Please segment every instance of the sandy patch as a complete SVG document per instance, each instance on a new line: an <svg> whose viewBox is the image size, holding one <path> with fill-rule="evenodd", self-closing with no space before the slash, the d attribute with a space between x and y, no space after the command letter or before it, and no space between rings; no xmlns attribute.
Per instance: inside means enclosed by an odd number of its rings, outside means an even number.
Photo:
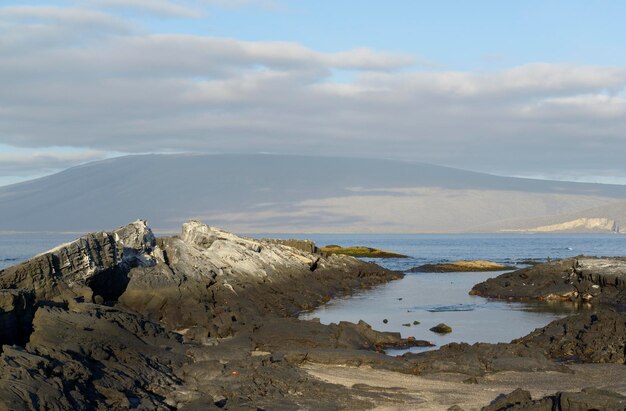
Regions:
<svg viewBox="0 0 626 411"><path fill-rule="evenodd" d="M594 387L612 390L626 395L626 366L617 364L596 364L574 365L570 367L575 373L567 374L555 372L503 372L477 378L478 383L471 384L462 382L469 376L457 374L436 374L425 376L415 376L363 367L334 366L315 364L306 364L302 368L312 375L324 381L350 387L354 386L381 395L375 410L446 410L451 406L456 404L466 410L477 410L490 403L498 394L510 392L520 387L531 392L533 398L539 397L561 391L578 391L585 387Z"/></svg>

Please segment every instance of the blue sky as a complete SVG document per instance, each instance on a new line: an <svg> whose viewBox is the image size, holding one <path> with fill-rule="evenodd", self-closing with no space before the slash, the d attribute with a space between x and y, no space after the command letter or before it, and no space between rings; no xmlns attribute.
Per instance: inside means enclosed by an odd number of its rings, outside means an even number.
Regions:
<svg viewBox="0 0 626 411"><path fill-rule="evenodd" d="M623 155L626 150L626 48L625 3L617 1L383 1L188 0L87 0L79 1L4 1L0 9L0 62L0 87L8 91L0 99L0 185L46 174L86 161L128 153L193 151L202 152L271 152L349 155L422 161L500 174L592 181L626 182Z"/></svg>

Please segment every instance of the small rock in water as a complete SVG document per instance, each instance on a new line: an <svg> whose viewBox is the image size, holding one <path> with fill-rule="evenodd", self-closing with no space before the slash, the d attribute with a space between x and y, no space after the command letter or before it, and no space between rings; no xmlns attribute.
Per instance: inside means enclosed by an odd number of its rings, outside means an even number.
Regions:
<svg viewBox="0 0 626 411"><path fill-rule="evenodd" d="M420 322L416 320L414 322L413 320L413 325L417 325L421 323Z"/></svg>
<svg viewBox="0 0 626 411"><path fill-rule="evenodd" d="M442 334L446 334L452 332L452 328L449 326L443 323L441 323L429 329L431 331Z"/></svg>
<svg viewBox="0 0 626 411"><path fill-rule="evenodd" d="M388 319L384 318L386 319L383 319L383 323L386 324L388 323Z"/></svg>

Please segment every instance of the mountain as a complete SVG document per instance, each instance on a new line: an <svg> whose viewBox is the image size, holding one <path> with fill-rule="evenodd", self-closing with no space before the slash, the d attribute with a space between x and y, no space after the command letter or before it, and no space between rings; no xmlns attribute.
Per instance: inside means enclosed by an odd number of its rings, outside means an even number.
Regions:
<svg viewBox="0 0 626 411"><path fill-rule="evenodd" d="M241 232L478 232L528 228L558 224L582 217L607 218L626 228L626 186L539 180L503 177L420 163L385 160L287 155L205 155L178 154L174 155L143 155L120 157L78 166L53 175L0 188L0 231L88 231L117 226L139 218L147 219L158 231L174 231L184 221L193 218Z"/></svg>

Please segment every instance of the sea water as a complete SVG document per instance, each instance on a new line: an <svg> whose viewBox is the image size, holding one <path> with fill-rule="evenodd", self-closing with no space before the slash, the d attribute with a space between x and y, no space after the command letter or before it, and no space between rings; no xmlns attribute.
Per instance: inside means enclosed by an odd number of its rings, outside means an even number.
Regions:
<svg viewBox="0 0 626 411"><path fill-rule="evenodd" d="M575 308L564 304L515 303L486 299L467 294L473 285L502 272L484 273L409 273L402 279L345 297L339 297L312 312L303 313L301 317L307 319L317 317L324 323L365 320L377 330L401 332L403 336L432 341L438 346L451 342L508 342L571 312ZM530 235L525 234L441 235L299 234L257 234L256 238L268 237L312 239L319 245L336 244L342 246L362 245L404 254L410 257L371 260L389 269L404 271L422 264L461 260L485 259L506 264L514 264L529 259L542 261L579 255L626 256L626 235L556 235L552 234ZM0 234L0 269L14 264L75 238L73 234ZM448 324L453 330L451 334L441 335L432 332L428 329L441 322ZM426 349L413 348L412 352Z"/></svg>
<svg viewBox="0 0 626 411"><path fill-rule="evenodd" d="M431 341L438 346L453 342L509 342L576 310L574 306L563 303L524 303L501 301L468 295L472 286L502 272L481 273L407 273L403 279L395 281L345 297L336 298L316 310L301 314L302 319L319 318L322 323L364 320L377 330L401 332L402 336ZM360 245L388 250L409 256L410 258L368 259L390 269L402 271L424 264L450 261L483 259L511 265L529 260L542 261L579 255L620 256L626 255L626 235L529 235L525 234L489 235L343 235L313 235L296 237L313 239L318 245L335 244L342 246ZM442 322L452 327L452 333L443 335L432 332L428 329ZM410 351L417 352L433 348L414 347ZM405 350L392 350L389 354L401 354Z"/></svg>

